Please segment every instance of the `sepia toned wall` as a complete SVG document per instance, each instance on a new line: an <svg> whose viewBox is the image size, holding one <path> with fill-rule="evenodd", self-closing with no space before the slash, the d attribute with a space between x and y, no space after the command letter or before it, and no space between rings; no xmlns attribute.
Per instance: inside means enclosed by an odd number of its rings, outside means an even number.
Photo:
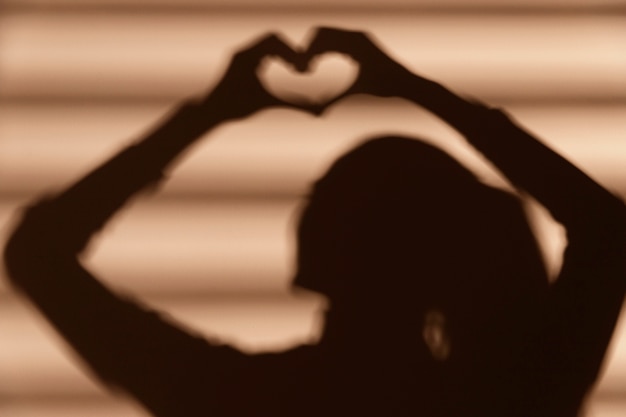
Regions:
<svg viewBox="0 0 626 417"><path fill-rule="evenodd" d="M279 31L291 44L306 44L314 27L324 25L369 31L397 61L468 96L502 107L538 136L618 195L626 198L626 9L625 2L581 0L389 0L325 0L312 3L289 0L258 2L251 0L5 0L0 6L0 242L2 246L19 208L41 194L54 192L135 140L183 100L204 95L220 77L233 51L267 31ZM293 265L293 226L310 184L336 156L367 137L388 133L412 134L436 144L467 164L486 182L507 189L511 186L449 127L426 112L401 100L352 97L337 104L321 118L292 110L266 110L247 120L220 126L195 147L158 193L141 199L115 219L92 245L87 264L105 283L167 312L191 329L220 337L248 351L275 350L317 340L321 330L318 314L326 302L319 296L296 297L288 291ZM122 397L114 397L94 383L63 342L0 277L0 415L4 417L56 416L146 416L143 411ZM588 403L588 417L626 416L626 320L620 320L602 378ZM287 93L294 88L331 94L348 82L356 67L348 61L335 60L308 86L275 62L266 66L262 77L269 86ZM527 208L552 276L557 274L564 241L562 229L535 203Z"/></svg>

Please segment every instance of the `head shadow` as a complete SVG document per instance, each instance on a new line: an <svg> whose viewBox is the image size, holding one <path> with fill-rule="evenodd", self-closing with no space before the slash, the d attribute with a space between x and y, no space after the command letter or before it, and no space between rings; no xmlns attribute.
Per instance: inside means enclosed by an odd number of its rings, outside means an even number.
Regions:
<svg viewBox="0 0 626 417"><path fill-rule="evenodd" d="M546 294L548 282L540 253L519 201L514 195L481 183L474 174L442 150L415 139L396 136L384 136L365 141L336 160L314 187L302 211L297 230L297 268L294 285L324 294L331 303L326 325L332 327L336 321L344 335L358 338L360 327L371 337L376 335L371 323L386 323L380 337L404 338L408 328L419 328L434 311L443 316L455 335L456 352L463 351L468 354L478 348L475 342L501 324L494 322L514 318L515 307Z"/></svg>

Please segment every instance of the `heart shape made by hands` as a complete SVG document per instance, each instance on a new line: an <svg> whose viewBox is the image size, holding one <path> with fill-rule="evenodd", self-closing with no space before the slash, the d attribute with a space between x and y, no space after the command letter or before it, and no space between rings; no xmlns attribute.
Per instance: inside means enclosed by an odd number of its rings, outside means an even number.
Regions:
<svg viewBox="0 0 626 417"><path fill-rule="evenodd" d="M289 103L297 105L304 105L323 106L346 92L354 83L358 77L359 66L355 61L344 55L337 53L330 52L314 57L311 61L306 63L306 69L296 69L294 65L279 57L269 57L265 58L257 73L258 78L265 89L275 97Z"/></svg>

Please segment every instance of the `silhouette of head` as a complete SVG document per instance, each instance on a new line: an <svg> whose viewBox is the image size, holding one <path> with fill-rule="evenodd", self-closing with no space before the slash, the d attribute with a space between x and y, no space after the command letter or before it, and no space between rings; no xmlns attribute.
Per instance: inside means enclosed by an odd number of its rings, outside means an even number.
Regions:
<svg viewBox="0 0 626 417"><path fill-rule="evenodd" d="M325 294L333 306L340 303L351 308L372 309L375 304L379 314L393 315L395 320L424 314L430 310L444 311L446 316L459 321L471 316L473 320L484 320L523 297L535 297L545 290L547 281L539 252L517 199L511 195L483 184L469 171L443 151L417 140L400 137L382 137L366 141L338 159L315 185L309 201L303 211L298 230L298 248L296 285Z"/></svg>

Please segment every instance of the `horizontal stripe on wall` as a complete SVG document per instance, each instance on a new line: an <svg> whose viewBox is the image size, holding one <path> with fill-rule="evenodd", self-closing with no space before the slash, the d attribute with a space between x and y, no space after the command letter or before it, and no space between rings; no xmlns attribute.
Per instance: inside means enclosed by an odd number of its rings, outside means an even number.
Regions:
<svg viewBox="0 0 626 417"><path fill-rule="evenodd" d="M483 99L500 100L513 96L533 99L626 98L626 86L623 82L626 65L623 42L626 37L626 16L537 17L531 20L516 15L472 17L424 16L418 13L337 15L332 13L223 13L166 15L155 18L131 13L111 16L74 14L48 16L35 13L5 13L0 19L0 31L3 47L0 69L3 80L2 97L130 98L134 97L176 99L201 93L216 82L232 53L258 36L269 31L278 31L294 42L302 42L312 27L323 25L368 29L393 56L417 72L442 81L463 92Z"/></svg>

